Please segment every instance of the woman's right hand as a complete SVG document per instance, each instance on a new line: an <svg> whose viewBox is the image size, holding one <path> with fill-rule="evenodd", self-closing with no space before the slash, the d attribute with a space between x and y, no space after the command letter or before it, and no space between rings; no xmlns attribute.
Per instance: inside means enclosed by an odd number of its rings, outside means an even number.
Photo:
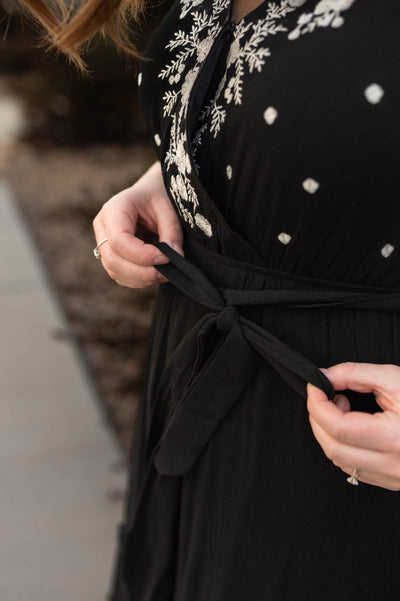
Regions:
<svg viewBox="0 0 400 601"><path fill-rule="evenodd" d="M159 240L167 243L182 256L183 232L178 218L164 186L160 163L156 162L135 184L117 194L105 203L93 221L93 226L97 242L107 237L108 241L101 245L101 258L103 266L111 278L121 285L133 288L146 288L168 281L153 265L164 264L169 262L168 258L160 252L156 246L146 243L136 235L139 224L152 233L158 234Z"/></svg>

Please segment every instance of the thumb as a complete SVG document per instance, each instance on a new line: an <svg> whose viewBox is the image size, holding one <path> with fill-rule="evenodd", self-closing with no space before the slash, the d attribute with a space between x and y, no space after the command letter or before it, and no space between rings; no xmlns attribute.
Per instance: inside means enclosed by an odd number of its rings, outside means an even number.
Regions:
<svg viewBox="0 0 400 601"><path fill-rule="evenodd" d="M160 242L164 242L166 243L182 256L184 256L183 247L183 231L178 217L168 198L164 202L160 203L157 209L157 229Z"/></svg>
<svg viewBox="0 0 400 601"><path fill-rule="evenodd" d="M333 400L334 404L344 413L350 412L351 408L350 403L347 397L341 394L335 395Z"/></svg>

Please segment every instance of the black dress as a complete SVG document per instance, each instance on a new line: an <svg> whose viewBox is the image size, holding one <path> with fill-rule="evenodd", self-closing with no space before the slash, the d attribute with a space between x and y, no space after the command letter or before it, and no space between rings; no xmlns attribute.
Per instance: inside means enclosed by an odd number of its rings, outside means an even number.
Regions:
<svg viewBox="0 0 400 601"><path fill-rule="evenodd" d="M318 369L344 361L400 364L400 117L400 6L398 0L267 0L237 24L230 24L231 0L182 0L174 2L149 46L139 81L145 117L163 168L164 180L185 232L185 260L163 245L172 262L161 269L170 281L160 287L148 355L145 389L137 423L130 468L130 483L111 594L113 601L392 601L400 596L400 494L365 484L349 486L344 473L327 459L311 432L306 405L306 384L309 380L333 397L332 385ZM373 396L346 391L354 410L379 411Z"/></svg>

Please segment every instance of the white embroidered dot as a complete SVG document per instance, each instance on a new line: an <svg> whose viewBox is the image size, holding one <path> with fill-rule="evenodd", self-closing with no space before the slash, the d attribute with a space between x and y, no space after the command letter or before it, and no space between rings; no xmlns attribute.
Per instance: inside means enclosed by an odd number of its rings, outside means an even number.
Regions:
<svg viewBox="0 0 400 601"><path fill-rule="evenodd" d="M288 233L282 232L278 235L278 240L282 243L286 245L291 241L291 237Z"/></svg>
<svg viewBox="0 0 400 601"><path fill-rule="evenodd" d="M372 104L378 104L381 100L384 94L384 90L383 89L379 84L375 83L374 83L370 85L365 89L364 94L368 102Z"/></svg>
<svg viewBox="0 0 400 601"><path fill-rule="evenodd" d="M275 121L278 115L278 112L274 107L270 106L265 110L263 114L265 122L269 125L272 125Z"/></svg>
<svg viewBox="0 0 400 601"><path fill-rule="evenodd" d="M137 80L137 84L140 88L140 86L142 82L142 75L141 71L138 75Z"/></svg>
<svg viewBox="0 0 400 601"><path fill-rule="evenodd" d="M231 165L227 165L226 170L226 174L228 179L231 180L232 176L232 169Z"/></svg>
<svg viewBox="0 0 400 601"><path fill-rule="evenodd" d="M154 140L157 146L160 146L161 144L161 139L158 133L154 135Z"/></svg>
<svg viewBox="0 0 400 601"><path fill-rule="evenodd" d="M394 251L394 247L390 244L388 243L384 245L381 250L381 253L384 258L388 258L392 253Z"/></svg>
<svg viewBox="0 0 400 601"><path fill-rule="evenodd" d="M311 194L313 194L318 190L319 186L319 184L315 179L311 178L307 178L307 179L303 181L302 185L305 191Z"/></svg>

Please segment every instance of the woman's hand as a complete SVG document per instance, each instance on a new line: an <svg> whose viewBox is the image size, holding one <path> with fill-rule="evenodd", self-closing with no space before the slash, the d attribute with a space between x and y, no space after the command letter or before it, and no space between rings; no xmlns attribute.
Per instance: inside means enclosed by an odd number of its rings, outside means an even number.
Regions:
<svg viewBox="0 0 400 601"><path fill-rule="evenodd" d="M357 480L394 491L400 490L400 366L387 364L347 363L338 364L322 370L331 382L335 390L352 390L363 393L374 393L377 402L384 411L371 414L351 410L349 400L342 394L336 395L334 401L330 403L324 392L308 383L307 387L308 395L307 405L311 425L315 436L327 457L337 466L351 476L355 467L360 471Z"/></svg>
<svg viewBox="0 0 400 601"><path fill-rule="evenodd" d="M146 243L138 235L138 227L142 226L148 231L158 235L160 241L166 242L183 256L182 245L183 235L180 223L168 197L163 181L160 163L156 162L135 184L117 194L105 203L93 221L93 225L97 242L105 238L109 238L101 247L101 259L104 267L111 278L121 285L133 288L146 288L168 280L152 265L169 263L169 259L159 251L155 245Z"/></svg>

